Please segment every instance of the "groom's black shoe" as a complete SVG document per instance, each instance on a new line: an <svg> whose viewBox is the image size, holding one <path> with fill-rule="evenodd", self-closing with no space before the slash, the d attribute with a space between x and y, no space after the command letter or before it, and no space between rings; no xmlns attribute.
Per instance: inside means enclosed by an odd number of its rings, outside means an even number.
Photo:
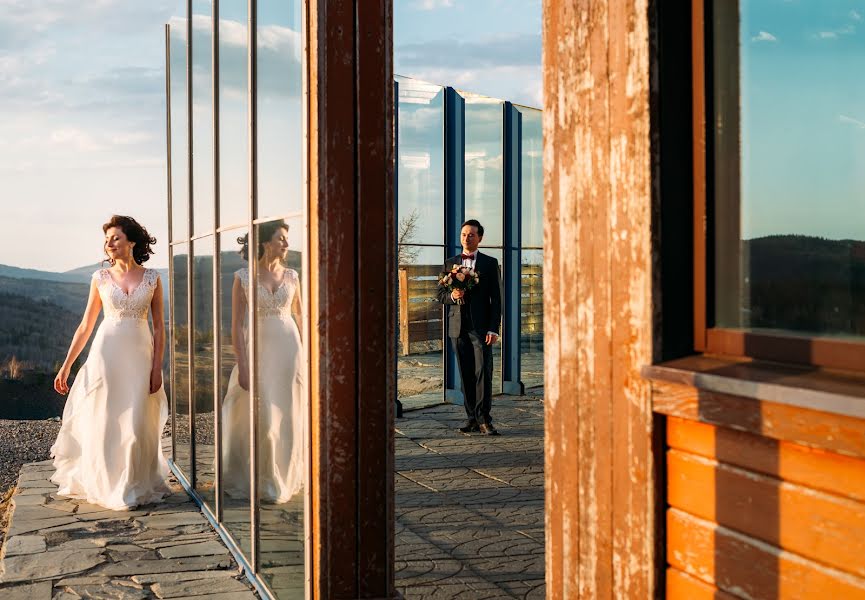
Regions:
<svg viewBox="0 0 865 600"><path fill-rule="evenodd" d="M486 435L491 435L495 436L500 435L498 431L490 424L483 423L479 425L479 431Z"/></svg>
<svg viewBox="0 0 865 600"><path fill-rule="evenodd" d="M462 433L468 433L481 431L480 430L478 423L474 421L467 421L464 426L460 427L458 430Z"/></svg>

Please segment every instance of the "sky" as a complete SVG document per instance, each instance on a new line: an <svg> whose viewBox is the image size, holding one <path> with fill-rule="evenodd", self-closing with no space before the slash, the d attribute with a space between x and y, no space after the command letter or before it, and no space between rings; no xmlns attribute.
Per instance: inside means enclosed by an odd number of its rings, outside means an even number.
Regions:
<svg viewBox="0 0 865 600"><path fill-rule="evenodd" d="M113 213L134 215L158 240L149 266L167 267L164 24L179 13L183 3L172 0L0 0L0 264L64 272L102 259L102 225ZM540 106L540 0L394 0L396 72L534 106ZM245 2L226 0L222 14L231 20ZM264 14L270 2L259 0Z"/></svg>

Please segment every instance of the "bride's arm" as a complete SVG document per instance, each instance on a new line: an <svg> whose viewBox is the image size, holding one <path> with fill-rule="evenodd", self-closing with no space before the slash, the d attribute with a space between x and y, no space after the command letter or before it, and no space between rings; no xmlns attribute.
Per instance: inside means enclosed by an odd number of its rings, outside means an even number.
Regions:
<svg viewBox="0 0 865 600"><path fill-rule="evenodd" d="M297 325L301 340L303 339L303 319L301 299L300 291L299 287L296 287L292 303L291 311Z"/></svg>
<svg viewBox="0 0 865 600"><path fill-rule="evenodd" d="M243 329L244 318L246 317L247 309L246 300L242 284L238 276L235 276L232 289L231 318L231 328L232 344L235 354L240 386L244 389L248 389L248 358Z"/></svg>
<svg viewBox="0 0 865 600"><path fill-rule="evenodd" d="M97 282L94 278L91 283L88 301L81 321L74 334L65 360L54 381L54 388L58 393L65 394L69 391L67 381L72 365L80 354L90 337L102 307L101 300L98 290Z"/></svg>
<svg viewBox="0 0 865 600"><path fill-rule="evenodd" d="M162 385L162 367L164 355L165 337L164 310L163 289L162 290L161 278L156 278L156 284L151 302L151 312L153 328L153 357L151 369L150 386L150 394L156 393Z"/></svg>

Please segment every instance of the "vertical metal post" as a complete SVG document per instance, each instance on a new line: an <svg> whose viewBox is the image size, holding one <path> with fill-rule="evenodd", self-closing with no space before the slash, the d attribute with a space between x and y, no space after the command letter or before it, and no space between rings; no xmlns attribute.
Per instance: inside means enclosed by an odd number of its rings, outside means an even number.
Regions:
<svg viewBox="0 0 865 600"><path fill-rule="evenodd" d="M524 392L524 386L521 380L520 366L521 266L521 208L522 188L521 165L522 115L510 101L503 102L504 137L503 147L504 205L504 243L503 266L504 295L503 300L502 371L503 393L521 396Z"/></svg>
<svg viewBox="0 0 865 600"><path fill-rule="evenodd" d="M465 101L451 86L444 89L445 118L444 123L445 231L445 259L460 252L461 246L459 237L462 223L465 217ZM458 405L464 403L456 357L447 334L447 307L443 306L443 363L445 387L444 400Z"/></svg>
<svg viewBox="0 0 865 600"><path fill-rule="evenodd" d="M219 89L220 82L219 41L219 0L213 0L212 8L212 118L214 228L213 235L212 288L213 296L212 300L213 316L212 322L213 334L213 395L214 417L214 505L216 519L221 522L223 509L221 493L222 489L221 458L222 442L221 425L221 390L220 385L222 334L221 327L221 254L220 237L218 232L220 225L220 116Z"/></svg>
<svg viewBox="0 0 865 600"><path fill-rule="evenodd" d="M258 198L257 177L257 0L248 0L248 119L249 173L248 180L249 256L248 313L248 332L250 420L250 516L251 550L250 562L255 572L259 571L259 542L258 531L259 527L258 468L258 448L257 323L258 237L254 222L257 216L257 202Z"/></svg>
<svg viewBox="0 0 865 600"><path fill-rule="evenodd" d="M189 450L190 464L188 476L191 489L196 488L195 450L194 437L195 425L194 347L194 304L193 300L194 290L193 282L194 278L194 252L192 239L194 231L194 224L193 197L194 192L193 179L193 96L192 73L193 47L192 28L192 0L187 0L187 53L186 76L187 98L187 147L188 193L187 202L188 216L187 293L187 313L188 381L189 415Z"/></svg>
<svg viewBox="0 0 865 600"><path fill-rule="evenodd" d="M171 416L171 459L176 463L176 391L174 387L175 360L174 351L174 321L173 317L174 305L174 295L173 240L172 172L172 159L171 146L172 142L171 121L171 61L170 38L171 32L170 25L165 23L165 60L166 94L166 151L168 230L168 242L169 300L168 307L169 323L167 341L169 348L169 380L171 388L169 401Z"/></svg>

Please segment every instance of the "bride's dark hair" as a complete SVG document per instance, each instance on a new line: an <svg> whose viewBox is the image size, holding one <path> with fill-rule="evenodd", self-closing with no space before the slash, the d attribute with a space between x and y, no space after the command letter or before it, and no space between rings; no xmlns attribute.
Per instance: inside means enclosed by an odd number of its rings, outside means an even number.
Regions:
<svg viewBox="0 0 865 600"><path fill-rule="evenodd" d="M124 233L129 241L135 244L132 251L134 261L140 265L147 261L154 252L150 247L157 242L156 238L151 236L146 229L133 218L128 216L112 215L109 221L103 225L103 233L106 233L109 228L116 227L121 229ZM115 261L109 257L105 259L113 265Z"/></svg>
<svg viewBox="0 0 865 600"><path fill-rule="evenodd" d="M264 244L270 242L275 232L282 228L288 231L289 227L287 223L283 220L277 220L264 223L258 226L258 250L257 257L260 259L264 254ZM241 245L239 252L244 260L248 262L249 248L248 233L237 238L237 243Z"/></svg>

